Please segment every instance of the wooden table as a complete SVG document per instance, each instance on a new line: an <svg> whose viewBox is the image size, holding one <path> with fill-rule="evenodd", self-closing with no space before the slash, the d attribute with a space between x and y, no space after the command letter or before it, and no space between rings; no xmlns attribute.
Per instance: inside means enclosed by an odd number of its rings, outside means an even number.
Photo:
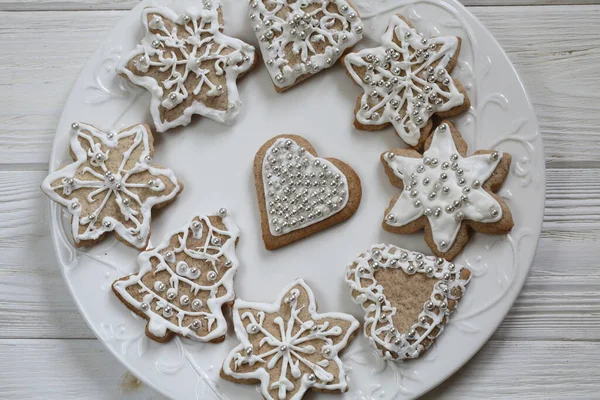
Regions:
<svg viewBox="0 0 600 400"><path fill-rule="evenodd" d="M470 10L486 24L507 52L524 81L539 118L544 141L547 172L547 197L542 236L534 263L523 290L507 318L489 342L462 370L425 398L432 399L534 399L563 398L600 399L600 233L600 0L467 0ZM46 173L55 127L67 96L85 61L115 24L138 2L129 0L0 0L0 347L0 398L17 399L43 398L48 399L75 398L97 399L134 398L157 399L163 397L138 382L95 338L77 310L65 286L53 252L48 225L48 201L38 188Z"/></svg>

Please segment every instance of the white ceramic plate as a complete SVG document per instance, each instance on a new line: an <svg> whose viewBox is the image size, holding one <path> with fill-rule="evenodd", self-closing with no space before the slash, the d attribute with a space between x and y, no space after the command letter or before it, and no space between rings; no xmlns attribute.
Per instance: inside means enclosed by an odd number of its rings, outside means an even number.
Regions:
<svg viewBox="0 0 600 400"><path fill-rule="evenodd" d="M163 234L181 226L195 212L212 212L223 206L228 207L243 232L237 252L241 262L235 284L236 294L245 300L273 302L282 287L297 277L304 277L314 290L322 311L344 311L362 319L360 307L352 303L344 279L345 266L370 245L383 242L429 253L422 235L393 235L380 228L382 213L397 190L390 185L379 162L379 153L400 144L392 129L374 133L355 130L352 125L354 104L359 91L338 65L284 94L276 94L264 67L260 65L239 83L244 108L233 126L224 126L205 118L195 118L189 126L157 135L156 161L174 170L187 187L177 201L153 220L153 243L159 242ZM391 13L402 12L420 30L431 35L457 35L464 38L459 65L453 74L467 87L474 108L455 120L471 148L498 148L514 155L510 174L500 193L511 207L516 225L507 236L476 235L456 262L467 263L475 274L468 291L443 335L422 359L401 364L380 361L361 334L341 357L349 370L350 390L338 399L409 399L430 390L452 374L482 347L506 315L522 286L535 253L543 218L545 181L543 151L535 115L516 72L491 34L456 1L354 0L365 20L365 39L358 47L376 45ZM64 277L87 323L116 357L140 379L170 397L208 399L261 398L256 388L219 379L220 363L236 342L231 330L225 343L214 345L176 339L166 345L153 342L144 335L145 320L134 317L109 290L113 280L136 269L136 251L111 238L90 249L75 250L65 227L66 218L59 206L51 206L53 239ZM321 156L339 157L353 166L362 179L364 199L356 215L343 224L274 252L265 251L261 238L260 221L252 173L253 155L266 140L279 133L297 133L311 141ZM145 0L119 23L84 68L71 93L58 127L51 159L52 171L68 160L68 130L72 121L86 121L108 131L141 122L150 122L148 92L126 85L114 72L114 66L143 36L139 18L142 8L151 2ZM227 34L257 43L247 20L247 1L223 1ZM187 0L159 1L182 13L188 5ZM312 399L335 397L314 393Z"/></svg>

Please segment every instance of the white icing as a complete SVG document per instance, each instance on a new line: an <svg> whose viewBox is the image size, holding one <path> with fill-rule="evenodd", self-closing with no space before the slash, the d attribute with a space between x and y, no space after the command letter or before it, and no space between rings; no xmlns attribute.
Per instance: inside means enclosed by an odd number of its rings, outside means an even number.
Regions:
<svg viewBox="0 0 600 400"><path fill-rule="evenodd" d="M345 0L304 0L300 1L280 0L276 1L266 0L256 0L251 2L249 10L251 24L257 36L267 69L275 85L280 88L286 88L292 86L298 78L306 74L314 74L333 65L345 51L362 39L363 26L356 10ZM294 54L300 61L290 66L291 61L285 57L288 50L290 45ZM314 45L320 42L328 42L326 47L322 52L318 52ZM318 5L316 9L306 12L307 8ZM332 25L342 23L341 30ZM328 6L334 9L328 10Z"/></svg>
<svg viewBox="0 0 600 400"><path fill-rule="evenodd" d="M42 183L41 188L52 200L66 207L68 212L72 215L72 232L75 242L95 240L107 232L115 231L117 235L135 247L142 249L146 246L150 232L151 208L158 204L170 201L182 190L172 170L153 167L150 163L150 134L145 125L136 125L117 133L106 133L88 124L80 123L74 125L71 131L70 148L75 157L76 161L48 175ZM115 200L124 219L135 226L129 229L118 220L110 216L106 216L101 220L96 219L109 202ZM112 157L121 157L116 151L120 141L134 136L133 145L122 154L122 161L116 170L109 170L107 163ZM141 187L150 189L157 194L146 198L143 202L131 189ZM142 149L139 159L133 168L125 170L125 165L134 151L138 150L141 145ZM99 204L93 212L95 219L90 219L90 214L81 216L83 202ZM152 186L147 182L134 184L137 174L150 174L152 178ZM95 189L85 198L80 197L78 189ZM166 187L162 179L168 180L174 186L170 192L164 193ZM84 180L78 178L83 173L91 175L96 179ZM86 152L79 140L87 142L91 148ZM81 226L87 226L83 233L79 232ZM88 162L94 167L82 166ZM137 205L134 209L128 205L133 203Z"/></svg>
<svg viewBox="0 0 600 400"><path fill-rule="evenodd" d="M160 132L179 126L189 124L193 114L199 114L222 123L230 123L240 111L241 104L236 82L239 75L248 71L254 64L254 48L250 45L222 33L223 26L219 23L218 12L220 5L218 1L205 1L203 9L191 8L181 17L169 8L146 8L142 14L142 22L146 30L146 35L136 49L117 66L116 71L128 77L133 83L149 90L151 94L151 112L156 128ZM208 96L217 96L224 92L223 88L219 89L211 80L211 71L200 68L199 62L213 61L217 76L225 74L228 103L227 110L218 110L210 107L203 103L199 93L204 86L209 86ZM170 110L185 101L189 96L194 96L194 100L179 117L171 121L162 120L160 112L164 109ZM169 31L164 23L163 18L185 27L188 37L178 37L176 30ZM169 78L160 82L147 74L151 68L171 72ZM198 80L196 86L190 94L185 85L191 79ZM134 70L127 69L128 63L134 58ZM148 24L147 15L156 14ZM162 31L153 34L150 29ZM185 50L191 46L192 50Z"/></svg>
<svg viewBox="0 0 600 400"><path fill-rule="evenodd" d="M166 235L160 244L156 248L142 253L138 256L139 272L130 276L126 279L117 281L112 285L122 299L145 314L148 319L148 329L154 336L163 337L168 330L195 340L207 342L224 336L227 330L227 323L222 311L222 306L234 300L233 280L239 266L235 250L236 242L241 233L231 217L220 213L219 216L225 226L224 230L216 228L211 222L208 215L199 215L194 217L182 228ZM209 285L202 285L195 282L205 271L200 271L195 275L189 275L190 267L186 268L187 273L183 273L181 268L184 262L175 260L176 254L184 254L189 263L193 260L204 260L213 266L208 272L214 271L221 275L219 268L226 268L220 279ZM195 238L193 222L204 222L208 232L204 245L199 248L187 248L187 242L190 235ZM146 286L141 279L147 274L160 272L165 269L171 277L169 282L163 282L168 290L161 290L157 281L153 288ZM201 292L210 292L206 304L210 312L196 310L203 305L202 300L186 296L179 296L178 287L182 282L190 286L193 294L199 297ZM183 320L185 316L194 317L204 326L208 327L208 333L202 337L190 324L184 324ZM139 293L146 293L141 303L126 290L131 286L139 287ZM164 310L168 306L172 308L172 315L177 315L177 325L165 318ZM215 234L226 236L226 240L217 246L212 243ZM179 245L173 248L170 241L177 235ZM225 294L217 297L217 292L221 287L225 289ZM152 267L151 259L157 259L159 263L156 268ZM190 310L182 302L188 297ZM227 266L219 262L224 260L231 262ZM199 306L194 307L194 300L199 300ZM147 305L146 309L142 309L142 303Z"/></svg>
<svg viewBox="0 0 600 400"><path fill-rule="evenodd" d="M496 157L490 154L481 154L463 158L457 151L450 129L447 124L442 124L434 131L431 145L422 158L404 157L387 153L384 158L394 174L403 180L404 189L386 217L385 224L396 227L405 225L425 215L431 225L433 238L439 251L447 251L453 244L463 219L486 223L498 222L502 217L502 207L482 186L490 177L502 159L502 152L495 152ZM442 179L445 173L446 179Z"/></svg>
<svg viewBox="0 0 600 400"><path fill-rule="evenodd" d="M279 236L317 223L341 211L346 205L349 199L347 178L340 170L327 160L316 157L311 154L293 140L285 137L277 139L267 151L263 160L262 169L262 175L265 199L270 232L274 236Z"/></svg>
<svg viewBox="0 0 600 400"><path fill-rule="evenodd" d="M384 359L401 360L416 358L428 348L444 329L444 317L448 320L452 311L448 307L448 299L457 302L464 293L470 278L465 280L460 277L463 267L438 258L407 250L391 245L379 244L372 247L348 266L345 280L350 287L353 301L362 306L365 312L364 335ZM414 274L421 273L438 280L428 300L412 325L402 333L393 324L393 317L400 312L386 297L383 284L375 279L375 270L388 269L396 269L398 273ZM461 292L457 296L456 289ZM423 340L430 339L429 343Z"/></svg>
<svg viewBox="0 0 600 400"><path fill-rule="evenodd" d="M346 373L338 354L347 346L349 339L359 326L358 321L350 315L341 313L333 313L317 314L314 293L302 279L297 279L285 288L276 303L254 303L237 299L234 306L233 319L236 336L241 343L229 353L224 362L223 373L236 379L257 380L261 381L261 393L266 399L274 400L269 390L277 389L277 399L300 400L310 388L332 391L345 391L347 387ZM278 327L275 332L270 332L262 325L266 314L275 314L281 312L282 316L277 317L273 320ZM269 370L277 367L281 366L280 378L275 382L270 382ZM318 353L323 357L316 365L306 359L305 355ZM261 335L261 347L253 348L249 339L253 335ZM302 290L307 293L309 304L298 304L298 298ZM335 377L325 369L331 363L337 364L338 376ZM299 318L299 312L304 309L308 311L311 319L304 321ZM345 321L350 326L345 330L340 326L335 325L335 320ZM314 379L308 374L303 374L298 365L311 369ZM240 372L236 368L242 365L252 367L252 371ZM293 396L288 397L288 392L295 390L297 384L301 385ZM245 312L240 315L240 310L257 310L256 317L253 312ZM253 349L249 355L247 351L249 347ZM339 383L331 383L336 377ZM243 325L246 319L248 326ZM269 345L262 350L264 344Z"/></svg>
<svg viewBox="0 0 600 400"><path fill-rule="evenodd" d="M356 113L356 119L363 125L380 125L391 123L401 138L409 145L416 146L419 142L421 130L435 113L445 112L463 104L465 99L446 70L448 64L453 58L459 47L458 37L437 37L429 39L424 38L398 16L393 15L387 30L381 38L382 46L348 54L345 60L345 66L354 80L364 91L360 102L361 106ZM356 68L364 70L358 72Z"/></svg>

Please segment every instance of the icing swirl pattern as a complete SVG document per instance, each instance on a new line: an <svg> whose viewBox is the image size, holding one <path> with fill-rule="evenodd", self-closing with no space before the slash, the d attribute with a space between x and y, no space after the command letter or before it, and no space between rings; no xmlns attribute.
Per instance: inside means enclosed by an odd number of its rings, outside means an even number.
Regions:
<svg viewBox="0 0 600 400"><path fill-rule="evenodd" d="M98 240L108 233L112 231L128 245L141 249L146 247L150 233L151 209L155 206L161 206L173 200L182 191L182 186L171 170L152 166L153 137L149 127L145 125L136 125L117 133L111 132L106 133L89 124L81 123L73 123L71 129L70 147L74 162L48 175L42 183L42 189L50 198L63 206L72 217L72 233L76 246L87 245Z"/></svg>
<svg viewBox="0 0 600 400"><path fill-rule="evenodd" d="M241 103L236 84L237 78L251 69L254 64L254 48L250 45L222 33L223 29L221 10L218 1L205 1L202 9L190 8L184 15L178 15L169 8L146 8L142 14L142 22L146 30L146 35L136 49L117 66L117 72L125 76L135 84L143 87L150 91L152 97L151 112L157 131L162 132L177 126L189 124L193 114L199 114L223 123L230 123L240 111Z"/></svg>

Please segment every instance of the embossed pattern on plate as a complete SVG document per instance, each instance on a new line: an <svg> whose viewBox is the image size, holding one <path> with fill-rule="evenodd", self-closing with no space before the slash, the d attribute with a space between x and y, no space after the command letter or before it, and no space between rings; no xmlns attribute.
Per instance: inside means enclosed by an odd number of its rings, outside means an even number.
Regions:
<svg viewBox="0 0 600 400"><path fill-rule="evenodd" d="M388 184L378 159L380 153L401 143L391 128L376 133L355 130L352 126L352 114L358 89L338 65L280 96L274 92L267 72L261 65L240 83L240 97L244 104L237 120L230 128L205 118L195 118L189 126L158 135L157 146L162 147L156 161L171 167L187 187L181 197L153 221L152 243L158 243L163 235L185 222L196 212L213 212L224 206L230 210L242 232L238 251L240 266L235 284L236 295L249 301L269 301L294 278L303 277L314 290L322 311L350 312L360 320L364 312L351 301L344 280L345 267L361 251L375 243L388 243L430 254L421 235L395 235L382 231L380 222L387 203L396 190ZM391 14L400 12L426 35L455 35L463 37L460 61L453 73L465 86L473 103L471 111L454 120L473 151L479 148L495 148L513 154L512 170L500 193L511 207L516 223L512 233L501 237L477 234L455 262L467 264L473 273L469 290L442 336L423 358L403 364L380 360L364 338L358 337L341 357L349 368L349 391L339 398L361 400L409 399L434 388L471 358L495 331L516 298L530 267L539 237L543 210L545 177L542 145L536 118L518 76L492 35L455 0L357 0L353 1L364 20L365 39L357 48L375 46ZM66 281L82 313L98 337L138 377L170 397L208 399L261 398L253 386L235 384L219 378L220 364L236 342L231 334L223 344L203 344L178 338L165 345L153 342L144 336L144 321L132 315L109 290L113 280L135 270L137 253L111 238L90 249L74 249L68 233L68 221L60 207L51 206L53 239ZM342 225L271 253L264 249L260 235L260 219L252 178L252 161L255 151L268 139L280 133L297 133L312 141L325 154L334 154L352 164L364 183L365 198L356 215ZM181 14L194 0L146 0L118 24L84 68L71 93L58 126L50 166L53 171L68 159L67 149L69 126L75 119L97 124L100 129L117 129L141 122L150 122L149 96L112 73L114 66L143 36L139 18L144 5L169 5ZM227 34L256 45L245 7L232 0L222 0Z"/></svg>

